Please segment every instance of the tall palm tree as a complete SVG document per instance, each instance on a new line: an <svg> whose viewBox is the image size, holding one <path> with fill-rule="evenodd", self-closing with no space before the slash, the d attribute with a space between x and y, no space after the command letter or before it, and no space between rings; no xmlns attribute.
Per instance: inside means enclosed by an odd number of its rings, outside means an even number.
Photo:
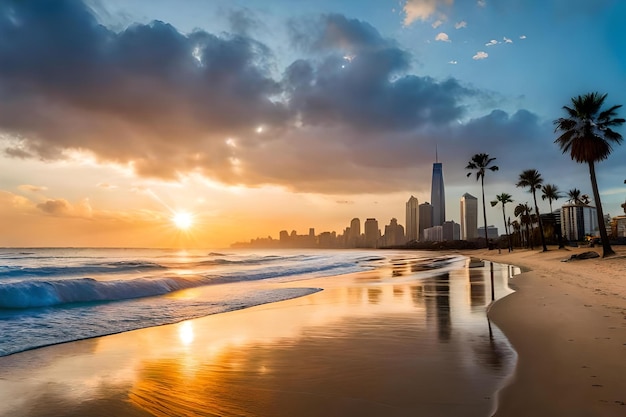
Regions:
<svg viewBox="0 0 626 417"><path fill-rule="evenodd" d="M535 213L536 213L539 226L540 236L542 245L542 249L544 252L548 250L545 242L545 237L543 233L543 226L541 221L540 214L537 203L536 194L536 190L541 189L543 182L541 175L537 170L533 169L529 169L523 171L518 178L517 187L528 187L533 196L535 208Z"/></svg>
<svg viewBox="0 0 626 417"><path fill-rule="evenodd" d="M550 209L550 214L552 218L552 224L556 229L556 233L559 249L564 247L561 236L561 232L560 228L556 228L556 221L554 215L552 206L552 202L557 200L564 196L559 192L558 186L551 184L546 184L541 188L542 194L542 200L548 200Z"/></svg>
<svg viewBox="0 0 626 417"><path fill-rule="evenodd" d="M526 203L519 203L514 209L514 215L520 218L520 229L523 224L526 234L526 246L533 249L532 238L531 240L532 229L531 214L532 208Z"/></svg>
<svg viewBox="0 0 626 417"><path fill-rule="evenodd" d="M497 171L499 166L491 165L496 158L490 158L488 154L480 153L473 156L466 167L466 169L475 170L476 179L481 181L482 197L484 228L486 244L488 243L488 235L486 211L484 188L484 181L486 170ZM471 176L472 172L469 172L466 177Z"/></svg>
<svg viewBox="0 0 626 417"><path fill-rule="evenodd" d="M512 244L508 226L506 219L505 208L506 203L512 203L513 201L512 196L507 193L502 193L496 196L496 200L490 202L491 206L494 207L500 202L502 206L502 211L504 224L509 246L509 252L512 248Z"/></svg>
<svg viewBox="0 0 626 417"><path fill-rule="evenodd" d="M596 92L571 98L572 107L562 106L568 116L554 121L556 126L555 131L562 133L555 141L559 146L563 153L569 152L571 159L579 163L587 163L588 165L598 221L599 229L603 247L603 258L615 253L611 248L606 230L603 211L596 178L595 163L607 159L611 152L613 144L620 144L623 140L622 135L611 128L622 125L626 120L617 117L617 111L622 105L615 105L604 110L602 108L607 95L601 95Z"/></svg>

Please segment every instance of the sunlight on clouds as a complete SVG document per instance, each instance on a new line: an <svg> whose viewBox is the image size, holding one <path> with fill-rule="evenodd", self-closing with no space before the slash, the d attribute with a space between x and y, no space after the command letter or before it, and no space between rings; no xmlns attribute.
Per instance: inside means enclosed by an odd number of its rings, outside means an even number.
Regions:
<svg viewBox="0 0 626 417"><path fill-rule="evenodd" d="M506 43L513 43L513 42L510 38L504 37L503 36L503 41Z"/></svg>
<svg viewBox="0 0 626 417"><path fill-rule="evenodd" d="M418 20L424 21L426 20L437 11L440 5L445 5L449 6L453 4L453 0L407 0L403 7L405 18L403 23L406 27Z"/></svg>
<svg viewBox="0 0 626 417"><path fill-rule="evenodd" d="M489 56L488 55L487 53L483 51L479 51L471 58L475 60L480 60L485 59Z"/></svg>
<svg viewBox="0 0 626 417"><path fill-rule="evenodd" d="M487 43L484 45L488 47L491 46L497 45L499 42L497 40L493 40L493 39L491 40Z"/></svg>
<svg viewBox="0 0 626 417"><path fill-rule="evenodd" d="M435 39L437 41L447 42L451 42L448 35L446 33L442 32L438 34L437 35Z"/></svg>
<svg viewBox="0 0 626 417"><path fill-rule="evenodd" d="M27 184L23 184L18 186L18 189L22 191L37 193L40 192L47 190L47 187L43 186L39 186Z"/></svg>

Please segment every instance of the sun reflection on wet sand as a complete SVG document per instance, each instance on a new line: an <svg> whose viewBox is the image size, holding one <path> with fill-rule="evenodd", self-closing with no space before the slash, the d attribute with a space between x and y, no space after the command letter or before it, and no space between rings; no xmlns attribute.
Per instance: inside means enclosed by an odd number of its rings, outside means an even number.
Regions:
<svg viewBox="0 0 626 417"><path fill-rule="evenodd" d="M489 267L452 269L420 279L411 278L415 264L401 259L387 268L354 275L287 283L282 286L319 286L327 289L310 296L180 323L36 350L0 359L0 371L5 379L0 382L0 415L40 416L52 400L61 409L80 409L83 415L94 415L105 404L110 415L129 416L235 415L240 416L334 416L353 415L368 416L443 415L470 416L487 415L492 408L494 393L508 376L514 364L515 354L496 327L490 329L484 308L491 301ZM509 292L506 284L510 269L495 264L495 293L499 297ZM19 404L14 398L22 393Z"/></svg>

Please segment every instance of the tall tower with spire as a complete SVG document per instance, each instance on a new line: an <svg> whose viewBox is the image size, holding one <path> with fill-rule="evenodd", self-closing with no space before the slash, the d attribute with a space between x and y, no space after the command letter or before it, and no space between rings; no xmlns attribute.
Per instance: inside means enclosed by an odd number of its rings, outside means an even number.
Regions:
<svg viewBox="0 0 626 417"><path fill-rule="evenodd" d="M433 165L431 193L431 203L433 210L432 225L437 226L442 225L445 220L445 193L442 162L441 164L438 160L438 152L436 146L436 161Z"/></svg>

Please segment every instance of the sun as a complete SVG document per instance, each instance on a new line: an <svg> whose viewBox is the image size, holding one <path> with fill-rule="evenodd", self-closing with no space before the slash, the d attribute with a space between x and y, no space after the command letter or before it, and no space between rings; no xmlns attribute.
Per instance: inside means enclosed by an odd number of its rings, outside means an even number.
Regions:
<svg viewBox="0 0 626 417"><path fill-rule="evenodd" d="M174 224L178 229L183 230L188 230L193 224L193 215L190 213L180 211L182 212L175 212L171 219Z"/></svg>

